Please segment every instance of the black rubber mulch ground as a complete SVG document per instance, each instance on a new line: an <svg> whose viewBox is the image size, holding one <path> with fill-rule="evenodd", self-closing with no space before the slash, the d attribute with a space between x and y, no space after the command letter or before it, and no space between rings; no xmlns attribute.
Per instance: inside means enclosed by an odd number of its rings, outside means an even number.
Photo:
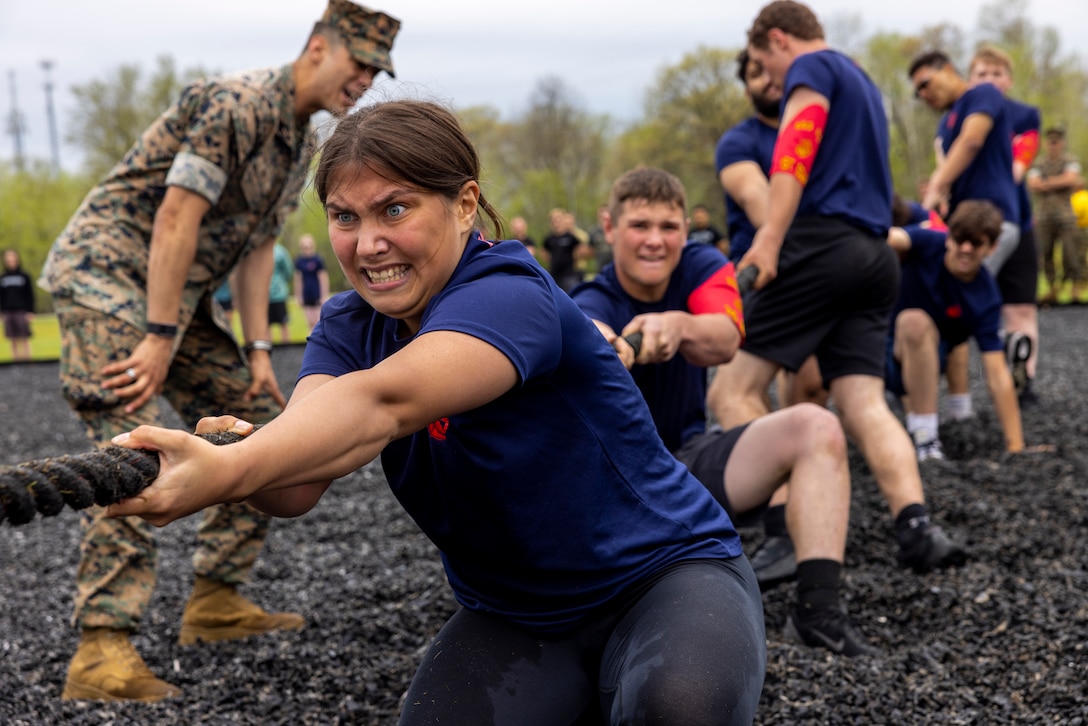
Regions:
<svg viewBox="0 0 1088 726"><path fill-rule="evenodd" d="M768 724L823 723L1069 723L1088 722L1088 463L1086 459L1088 308L1043 310L1043 366L1036 386L1043 405L1024 413L1028 442L1056 444L1055 454L1000 455L1001 437L981 380L974 381L977 420L941 429L950 462L923 466L932 513L943 526L969 542L973 560L960 570L918 576L896 569L891 519L862 460L852 451L853 499L846 591L851 615L884 655L851 660L781 642L780 633L793 594L787 585L765 594L770 660L758 722ZM0 724L111 724L238 723L265 724L395 723L401 695L428 640L455 607L435 552L390 496L379 469L370 467L337 483L313 513L275 525L247 593L266 606L304 612L309 624L299 633L182 649L176 645L180 615L192 578L189 560L196 518L162 529L160 581L136 644L153 670L185 689L182 698L155 705L60 702L59 695L78 634L69 626L78 543L77 515L70 511L19 527L0 525ZM0 465L89 449L83 432L57 394L55 363L0 367ZM302 351L278 349L275 362L285 385L290 385ZM759 531L744 532L749 552L758 543Z"/></svg>

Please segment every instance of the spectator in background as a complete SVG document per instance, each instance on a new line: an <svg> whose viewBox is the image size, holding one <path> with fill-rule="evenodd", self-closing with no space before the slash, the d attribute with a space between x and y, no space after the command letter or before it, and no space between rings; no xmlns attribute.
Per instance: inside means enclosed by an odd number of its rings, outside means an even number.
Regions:
<svg viewBox="0 0 1088 726"><path fill-rule="evenodd" d="M512 238L520 241L535 258L538 257L537 247L535 242L529 234L527 221L521 216L516 216L511 221L511 230Z"/></svg>
<svg viewBox="0 0 1088 726"><path fill-rule="evenodd" d="M0 313L3 317L4 335L10 341L13 361L20 362L30 360L30 340L32 333L30 324L34 311L34 301L33 284L28 274L22 269L19 253L13 249L9 249L4 252L3 259L4 265L3 273L0 277Z"/></svg>
<svg viewBox="0 0 1088 726"><path fill-rule="evenodd" d="M604 218L608 211L608 205L601 205L597 211L597 221L588 231L590 244L594 251L596 259L596 268L595 272L599 273L608 264L612 261L613 256L612 247L608 242L604 230Z"/></svg>
<svg viewBox="0 0 1088 726"><path fill-rule="evenodd" d="M276 243L274 247L274 261L269 290L268 318L270 329L275 326L279 326L279 339L282 344L288 344L290 340L289 322L290 318L287 306L287 301L290 296L290 288L293 277L294 267L290 254L282 244Z"/></svg>
<svg viewBox="0 0 1088 726"><path fill-rule="evenodd" d="M1085 273L1085 232L1079 227L1070 202L1071 194L1083 186L1084 180L1080 163L1066 152L1065 131L1060 127L1047 128L1045 136L1045 153L1028 173L1027 182L1029 190L1035 194L1037 209L1036 227L1043 267L1048 287L1040 301L1049 304L1057 301L1057 292L1067 281L1073 284L1073 297L1078 300L1088 292L1088 277ZM1060 247L1062 260L1062 273L1060 282L1053 253Z"/></svg>
<svg viewBox="0 0 1088 726"><path fill-rule="evenodd" d="M578 262L590 259L595 255L588 242L588 234L585 243L575 234L574 216L564 209L554 208L549 214L550 234L544 239L542 249L543 261L561 289L568 293L583 280L583 272L578 269Z"/></svg>
<svg viewBox="0 0 1088 726"><path fill-rule="evenodd" d="M705 205L699 204L692 207L691 214L691 222L687 242L707 244L714 246L721 250L724 254L728 254L728 243L724 241L721 233L711 224L709 210Z"/></svg>
<svg viewBox="0 0 1088 726"><path fill-rule="evenodd" d="M317 253L315 240L312 235L304 234L299 239L299 253L294 262L294 291L297 301L303 312L309 332L318 321L321 307L329 296L329 277L323 258Z"/></svg>

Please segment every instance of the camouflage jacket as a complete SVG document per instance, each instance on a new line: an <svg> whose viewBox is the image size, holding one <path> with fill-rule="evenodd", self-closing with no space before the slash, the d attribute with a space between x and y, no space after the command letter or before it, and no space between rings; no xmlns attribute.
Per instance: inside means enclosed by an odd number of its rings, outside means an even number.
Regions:
<svg viewBox="0 0 1088 726"><path fill-rule="evenodd" d="M112 171L90 191L51 249L40 282L53 296L118 317L142 329L146 321L146 288L150 245L155 215L168 186L176 185L200 194L213 204L202 219L195 259L186 276L178 325L186 328L202 298L210 295L244 254L279 235L286 218L297 206L313 154L310 124L297 121L294 111L295 86L291 66L199 80L183 90L178 101L153 123Z"/></svg>
<svg viewBox="0 0 1088 726"><path fill-rule="evenodd" d="M1061 190L1035 193L1035 216L1039 218L1056 219L1072 217L1073 213L1070 203L1070 195L1075 191L1075 187L1071 186ZM1029 171L1029 175L1045 179L1061 175L1067 171L1073 171L1080 174L1081 167L1075 158L1064 154L1061 159L1051 159L1045 156L1036 160L1033 168Z"/></svg>

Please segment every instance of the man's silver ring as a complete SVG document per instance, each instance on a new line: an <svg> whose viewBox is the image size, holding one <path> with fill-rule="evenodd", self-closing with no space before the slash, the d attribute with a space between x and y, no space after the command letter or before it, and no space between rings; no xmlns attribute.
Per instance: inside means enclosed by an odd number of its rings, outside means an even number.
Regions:
<svg viewBox="0 0 1088 726"><path fill-rule="evenodd" d="M130 367L124 372L134 381L138 378L137 373L135 369Z"/></svg>

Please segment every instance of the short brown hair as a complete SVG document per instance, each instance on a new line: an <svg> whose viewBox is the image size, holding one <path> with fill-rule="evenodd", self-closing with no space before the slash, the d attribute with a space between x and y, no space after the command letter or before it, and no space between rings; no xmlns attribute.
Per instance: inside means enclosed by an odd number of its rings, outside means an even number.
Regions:
<svg viewBox="0 0 1088 726"><path fill-rule="evenodd" d="M813 11L804 4L790 0L775 0L761 9L748 32L748 44L756 48L765 49L769 46L768 34L771 29L777 28L784 32L802 40L816 40L825 38L824 31Z"/></svg>
<svg viewBox="0 0 1088 726"><path fill-rule="evenodd" d="M948 220L949 235L955 240L960 242L970 240L980 241L981 237L986 237L991 245L997 242L1002 230L1003 214L994 204L985 200L967 200L958 204L955 210Z"/></svg>
<svg viewBox="0 0 1088 726"><path fill-rule="evenodd" d="M979 62L987 63L1004 67L1011 77L1013 70L1013 65L1011 56L1004 51L992 45L984 44L977 49L968 66L968 73Z"/></svg>
<svg viewBox="0 0 1088 726"><path fill-rule="evenodd" d="M659 168L647 167L639 167L623 174L613 184L608 205L609 212L614 223L620 218L624 204L630 201L642 201L654 203L663 203L678 206L682 212L686 212L687 206L685 189L681 181L674 175Z"/></svg>
<svg viewBox="0 0 1088 726"><path fill-rule="evenodd" d="M465 183L471 181L479 182L480 166L477 151L450 110L432 102L409 100L397 100L366 106L340 120L322 148L314 185L322 205L326 204L329 193L337 184L350 183L351 175L365 166L390 179L402 182L425 192L440 194L449 199L455 199ZM491 219L498 239L504 235L504 226L500 215L480 192L479 211ZM481 217L476 224L483 227Z"/></svg>

